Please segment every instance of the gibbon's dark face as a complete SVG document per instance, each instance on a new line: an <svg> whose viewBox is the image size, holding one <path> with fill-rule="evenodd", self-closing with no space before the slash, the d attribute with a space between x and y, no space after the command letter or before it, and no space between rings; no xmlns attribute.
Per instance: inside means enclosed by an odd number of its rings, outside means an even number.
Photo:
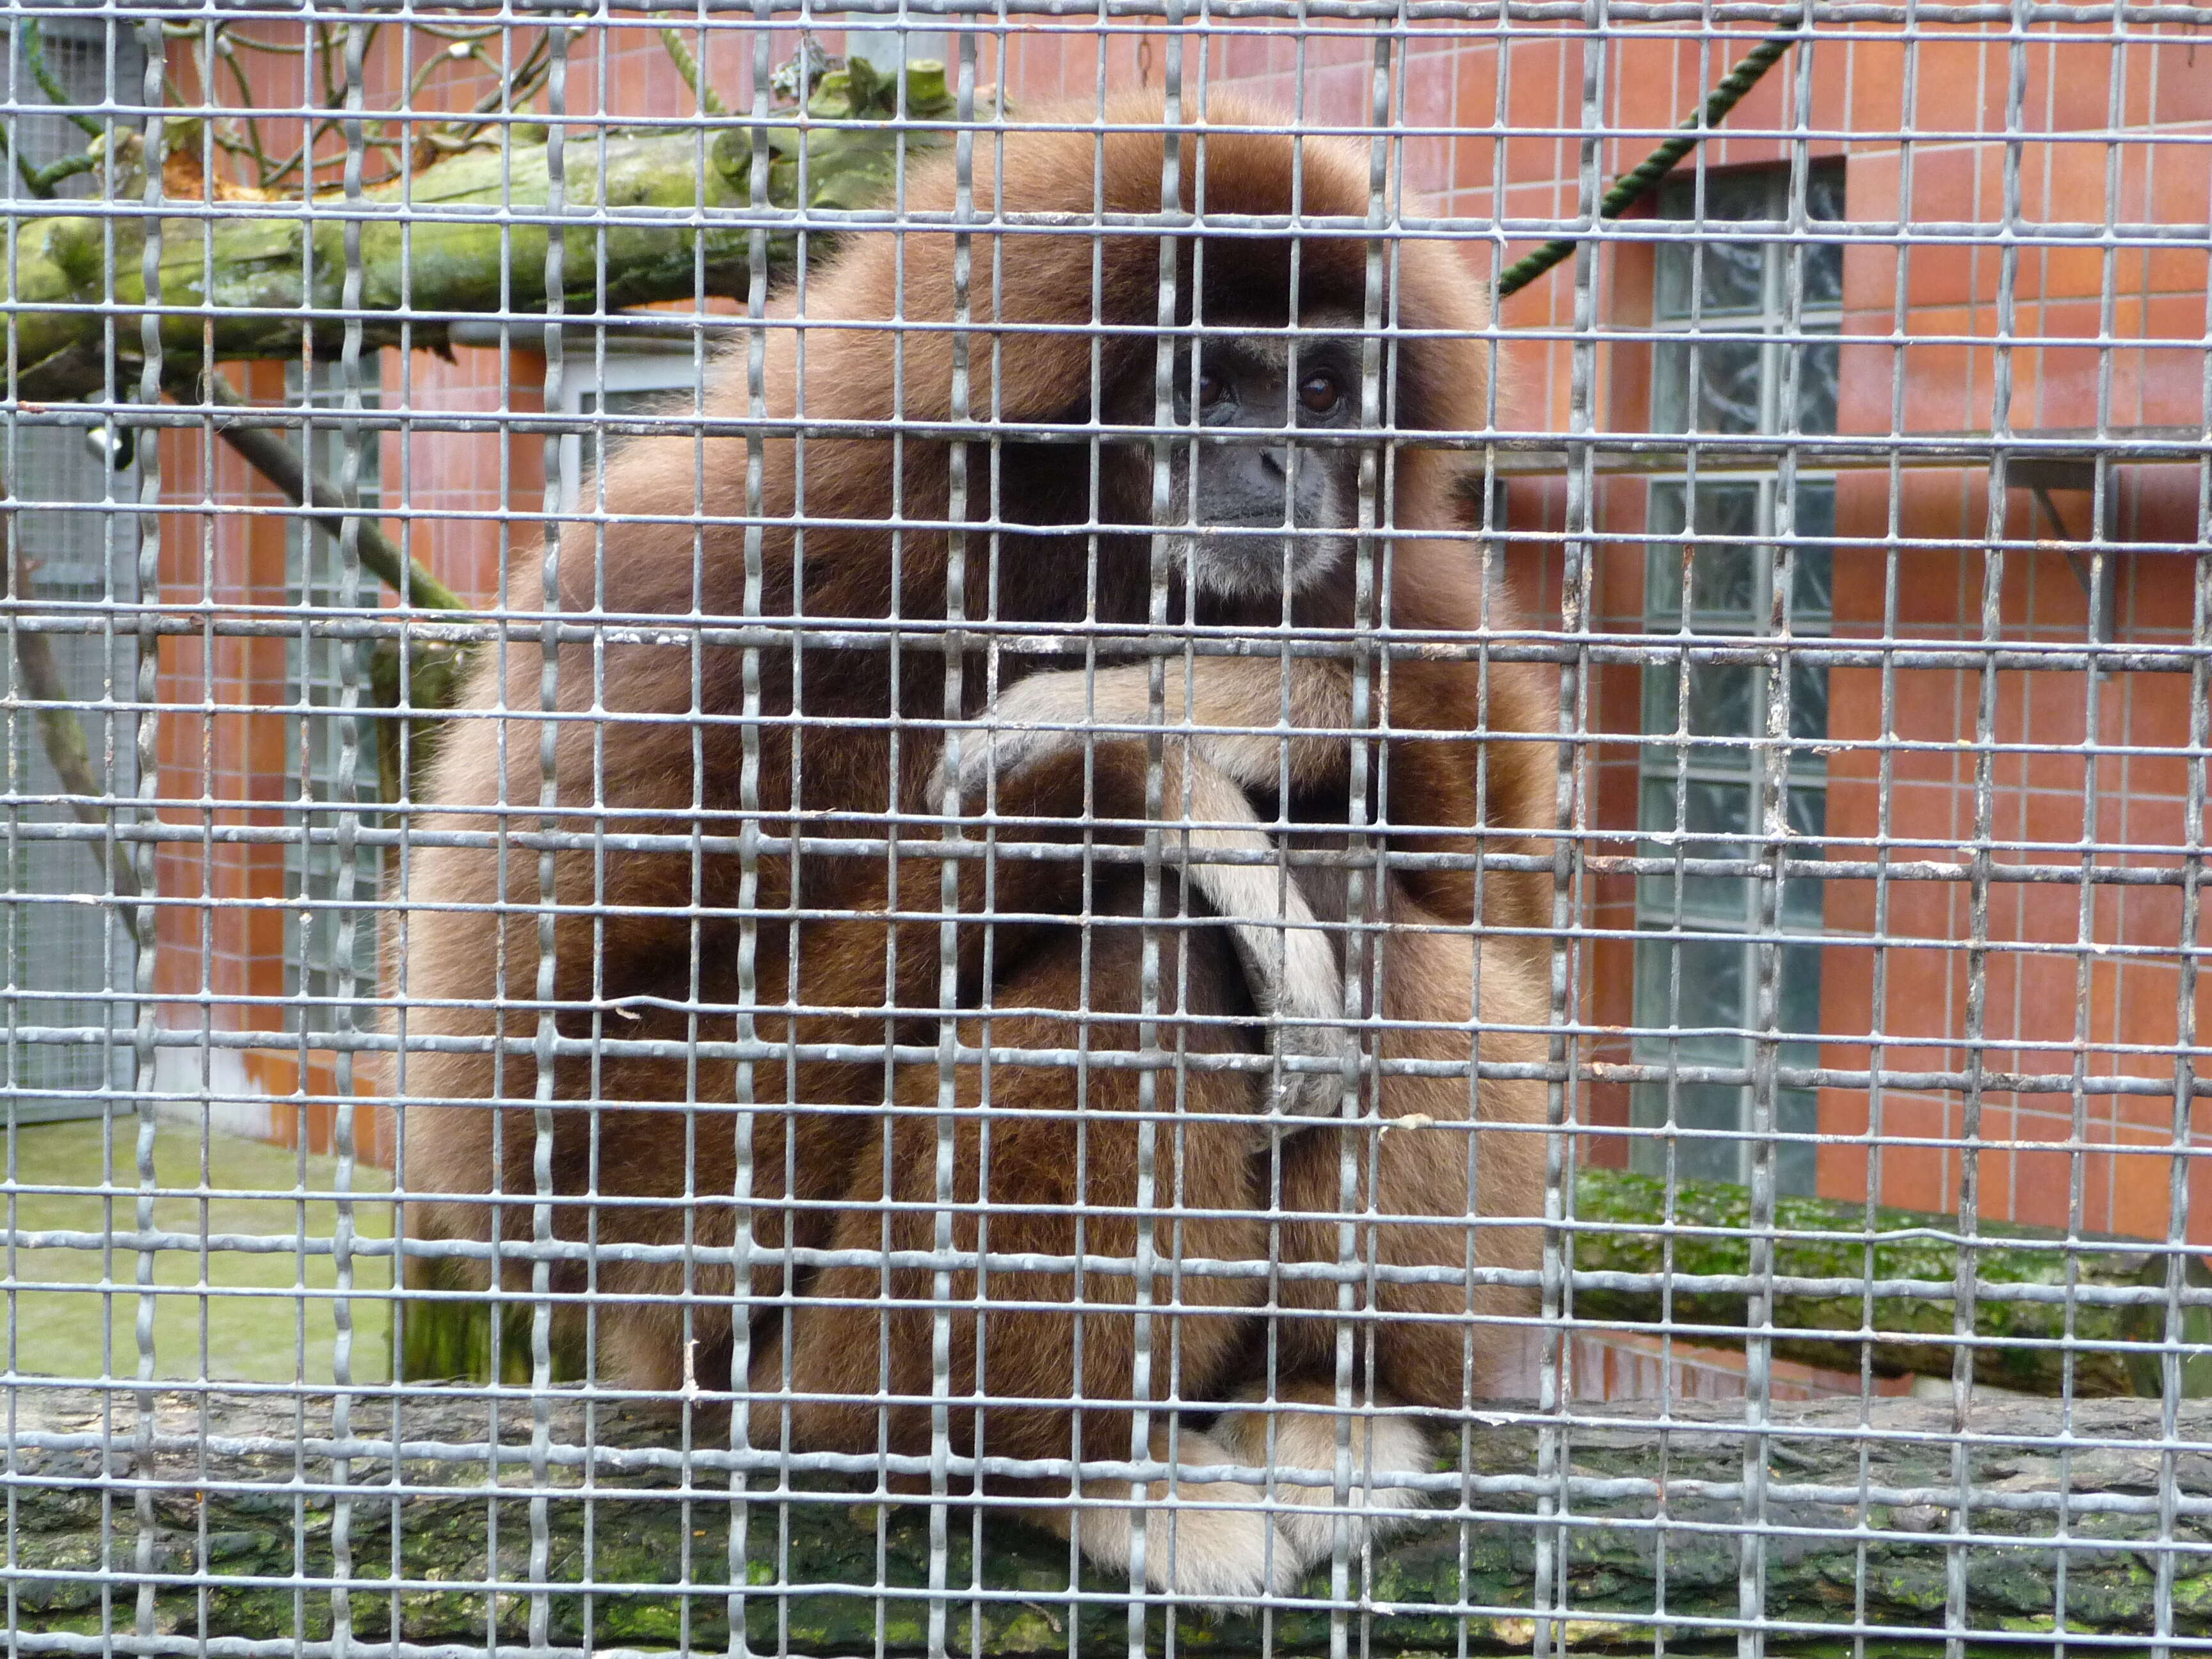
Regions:
<svg viewBox="0 0 2212 1659"><path fill-rule="evenodd" d="M1157 526L1166 532L1176 574L1199 592L1231 602L1274 599L1311 588L1350 562L1358 517L1360 446L1340 436L1360 431L1360 362L1358 340L1324 333L1237 332L1211 329L1177 350L1168 460L1170 508ZM1153 529L1153 445L1141 439L1117 447L1132 528ZM1156 428L1158 408L1152 374L1139 372L1108 417L1118 425Z"/></svg>

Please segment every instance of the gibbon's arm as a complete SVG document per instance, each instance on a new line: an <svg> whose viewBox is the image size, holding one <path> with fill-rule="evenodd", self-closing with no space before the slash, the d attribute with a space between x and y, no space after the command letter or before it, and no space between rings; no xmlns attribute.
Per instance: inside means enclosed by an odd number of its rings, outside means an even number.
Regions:
<svg viewBox="0 0 2212 1659"><path fill-rule="evenodd" d="M1188 804L1188 854L1180 860L1187 878L1227 924L1258 1012L1270 1023L1276 1053L1285 1060L1321 1063L1282 1073L1271 1109L1297 1117L1336 1116L1355 1048L1344 1027L1344 986L1335 952L1297 883L1279 864L1245 790L1278 783L1282 738L1256 732L1170 736L1164 746L1163 799L1177 815ZM963 739L959 774L961 799L979 799L994 773L1008 779L1058 757L1080 755L1091 722L1121 727L1144 723L1150 709L1149 672L1140 663L1102 670L1043 672L1018 681L989 707L989 726ZM1224 725L1278 726L1281 712L1279 664L1233 660L1203 664L1200 670L1223 670L1231 693L1216 704L1212 674L1206 674L1205 708ZM1349 714L1348 701L1305 689L1303 682L1336 678L1323 669L1292 673L1293 725L1337 725ZM1317 782L1341 767L1341 744L1328 738L1289 738L1294 784ZM930 799L942 799L947 775L941 756ZM1179 683L1169 700L1169 719L1182 717Z"/></svg>
<svg viewBox="0 0 2212 1659"><path fill-rule="evenodd" d="M1288 720L1285 722L1282 661L1270 659L1210 658L1194 665L1200 720L1211 730L1179 735L1171 729L1189 721L1184 674L1171 670L1164 678L1162 718L1178 746L1187 741L1196 757L1241 789L1274 790L1282 784L1285 750L1293 793L1340 781L1346 769L1342 732L1349 727L1352 712L1348 678L1334 664L1300 662L1291 669ZM990 705L986 730L963 737L959 784L963 799L981 795L993 774L1006 781L1060 757L1080 754L1091 742L1140 741L1152 718L1147 665L1137 662L1102 668L1041 672L1019 680Z"/></svg>

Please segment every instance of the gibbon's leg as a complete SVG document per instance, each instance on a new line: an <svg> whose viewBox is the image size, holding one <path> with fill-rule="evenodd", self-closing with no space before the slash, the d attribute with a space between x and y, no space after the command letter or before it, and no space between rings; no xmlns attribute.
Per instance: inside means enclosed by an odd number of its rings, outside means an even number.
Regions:
<svg viewBox="0 0 2212 1659"><path fill-rule="evenodd" d="M1522 1319L1535 1312L1538 1291L1528 1285L1476 1285L1468 1268L1536 1270L1540 1262L1545 1156L1543 1085L1532 1079L1469 1078L1385 1073L1379 1094L1382 1129L1315 1129L1283 1143L1281 1202L1294 1218L1280 1224L1283 1259L1337 1261L1342 1194L1339 1135L1354 1134L1358 1182L1351 1213L1381 1218L1356 1228L1358 1260L1444 1270L1425 1282L1375 1283L1364 1294L1355 1340L1363 1353L1372 1333L1376 1394L1432 1410L1457 1411L1466 1397L1486 1398L1518 1374L1521 1345L1513 1325L1479 1332L1484 1320ZM1491 1063L1541 1061L1545 999L1532 956L1520 942L1440 925L1393 885L1382 946L1382 1057L1449 1061L1464 1068L1474 1057L1479 1024L1480 1060ZM1310 1310L1281 1322L1278 1350L1282 1374L1300 1379L1334 1379L1334 1285L1292 1283L1282 1287L1283 1304ZM1391 1022L1427 1022L1437 1030L1392 1030ZM1480 1020L1472 1019L1480 969Z"/></svg>
<svg viewBox="0 0 2212 1659"><path fill-rule="evenodd" d="M1079 1505L1030 1513L1037 1524L1063 1539L1075 1539L1090 1561L1110 1571L1127 1572L1133 1563L1139 1516L1143 1520L1146 1582L1152 1588L1208 1601L1230 1602L1293 1592L1313 1557L1301 1548L1302 1534L1287 1534L1270 1514L1266 1487L1231 1480L1206 1480L1178 1479L1151 1482L1087 1482ZM1156 1415L1151 1431L1150 1455L1163 1464L1190 1470L1260 1462L1225 1444L1216 1436L1185 1427L1173 1431Z"/></svg>
<svg viewBox="0 0 2212 1659"><path fill-rule="evenodd" d="M1255 1088L1245 1075L1201 1065L1154 1075L1155 1188L1139 1187L1140 1074L1129 1066L1040 1063L961 1066L951 1124L951 1243L958 1252L1133 1263L1139 1246L1139 1199L1151 1213L1150 1447L1165 1461L1172 1427L1182 1466L1227 1462L1218 1445L1175 1424L1176 1402L1218 1401L1249 1342L1261 1275L1182 1273L1183 1263L1260 1261L1264 1240L1249 1122ZM1139 1317L1130 1268L982 1266L972 1256L950 1273L950 1304L939 1301L934 1267L838 1262L812 1276L789 1321L789 1361L775 1336L757 1342L750 1428L755 1445L779 1446L787 1409L796 1448L921 1457L930 1454L937 1308L948 1306L950 1431L956 1455L1125 1462L1130 1455ZM1290 1583L1304 1563L1265 1515L1261 1487L1208 1480L1198 1484L988 1477L981 1495L1048 1499L1018 1514L1076 1540L1096 1564L1127 1567L1143 1513L1146 1580L1155 1588L1208 1599L1237 1599ZM1089 1018L1079 1012L1086 983L1076 931L1059 928L1008 971L994 1000L1031 1012L962 1018L962 1044L1021 1051L1087 1049L1108 1060L1134 1049L1141 938L1135 927L1108 925L1091 929ZM939 1247L938 1068L914 1064L900 1069L888 1147L861 1152L831 1243L838 1251L929 1251ZM1188 959L1163 963L1162 982L1188 986L1184 1012L1223 1021L1168 1031L1196 1060L1231 1048L1242 975L1219 929L1181 930ZM1126 917L1135 876L1101 881L1101 910Z"/></svg>
<svg viewBox="0 0 2212 1659"><path fill-rule="evenodd" d="M1337 1115L1353 1047L1342 1024L1344 998L1337 954L1297 882L1274 863L1275 844L1263 831L1244 789L1273 783L1277 739L1260 736L1168 739L1162 795L1173 813L1187 800L1194 828L1188 831L1190 855L1182 865L1191 883L1227 924L1259 1015L1268 1022L1273 1049L1285 1064L1270 1104L1272 1112L1300 1118ZM1086 735L1081 725L1057 729L1024 722L1085 720L1091 711L1110 726L1143 720L1149 690L1145 669L1124 666L1090 675L1079 671L1039 674L1019 681L991 706L994 726L963 744L960 774L963 798L980 797L994 769L1006 781L1082 751ZM1232 684L1249 702L1230 712L1228 724L1275 722L1279 707L1257 708L1265 685L1280 685L1271 665L1257 665L1261 672L1237 674ZM1224 754L1241 767L1240 775L1227 775L1215 762ZM1328 744L1328 739L1293 740L1293 749ZM931 798L942 797L942 761Z"/></svg>

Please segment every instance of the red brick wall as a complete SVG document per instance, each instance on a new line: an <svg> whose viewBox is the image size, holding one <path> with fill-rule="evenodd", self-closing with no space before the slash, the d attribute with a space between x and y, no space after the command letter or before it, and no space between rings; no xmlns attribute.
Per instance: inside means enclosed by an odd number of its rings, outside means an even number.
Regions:
<svg viewBox="0 0 2212 1659"><path fill-rule="evenodd" d="M2097 869L2175 868L2183 846L2190 686L2186 674L2114 672L2098 679L2094 756L2085 750L2090 681L2079 672L1998 674L1993 742L2050 752L1996 753L1991 848L1998 864L2078 864L2094 800ZM2086 1075L2172 1078L2177 1030L2179 894L2173 887L2100 887L2084 933L2077 884L1992 885L1983 1065L1990 1073L2069 1073L2079 1043ZM2159 251L2023 248L2014 274L2010 421L2014 431L2097 427L2100 374L2108 375L2110 425L2203 425L2206 252L2172 246ZM2205 147L2212 89L2185 37L2168 33L2116 47L2073 36L2027 49L2019 227L2105 222L2108 157L2119 181L2111 215L2118 222L2202 222L2212 190ZM1846 155L1850 218L1902 222L1905 240L2002 225L2007 47L1965 31L1935 31L1918 47L1917 97L1901 102L1905 47L1869 31L1819 48L1808 128L1827 133L1810 151ZM1988 431L2002 336L1998 250L1927 241L1904 251L1869 242L1848 250L1839 429L1850 434ZM1891 881L1887 952L1873 949L1874 883L1829 882L1822 1006L1826 1066L1954 1072L1968 1064L1969 882ZM1883 744L1890 745L1893 858L1956 862L1973 834L1978 671L1898 670L1893 725L1883 729L1880 670L1838 667L1831 678L1828 830L1838 857L1872 857ZM2063 1225L2077 1159L2086 1227L2162 1237L2168 1227L2172 1099L2089 1091L2075 1148L2069 1095L1984 1092L1977 1150L1984 1218ZM1883 638L1885 581L1896 565L1899 641L1978 640L1988 562L1988 470L1908 471L1893 507L1886 475L1846 474L1838 487L1834 632L1842 640ZM1864 1091L1825 1091L1821 1130L1885 1142L1822 1148L1820 1191L1930 1209L1955 1208L1966 1153L1962 1091L1889 1089L1873 1122ZM2112 470L2118 641L2125 647L2186 643L2191 633L2193 561L2175 552L2199 540L2197 470L2142 466ZM2087 619L2081 586L2062 552L2015 546L2002 562L2002 638L2080 644ZM1600 1027L1629 1022L1632 884L1611 876L1595 880L1587 1012ZM1649 421L1648 353L1616 346L1598 353L1600 428L1640 431ZM1600 325L1633 328L1649 319L1650 253L1623 246L1601 264ZM1638 46L1617 56L1619 82L1651 100L1609 99L1607 123L1657 124L1657 87L1685 49ZM1601 549L1601 627L1634 629L1642 610L1642 550L1625 542ZM1596 751L1595 823L1633 823L1636 750L1625 743ZM1567 343L1525 349L1523 384L1565 424ZM1604 672L1591 726L1614 733L1635 730L1638 678L1633 667ZM1737 128L1785 128L1796 117L1786 62L1730 119ZM1570 283L1557 279L1508 307L1507 321L1522 331L1569 325ZM1600 487L1599 522L1619 532L1642 523L1644 485L1617 479ZM2024 543L2059 533L2014 490L2002 534ZM1713 165L1782 159L1778 141L1752 137L1710 147ZM1626 1090L1599 1085L1588 1097L1593 1122L1626 1124ZM2087 532L2089 497L2062 490L2053 497L2070 535ZM1528 528L1562 528L1556 489ZM2124 124L2107 132L2106 95L2118 76ZM1912 131L1911 198L1900 199L1903 131ZM2198 1202L2188 1224L2192 1239L2212 1239L2212 1215ZM2100 294L2112 290L2108 347L2099 349ZM1601 1136L1592 1154L1614 1163L1625 1150ZM1579 88L1567 86L1559 114L1571 124ZM1886 957L1887 994L1875 1001L1877 957Z"/></svg>

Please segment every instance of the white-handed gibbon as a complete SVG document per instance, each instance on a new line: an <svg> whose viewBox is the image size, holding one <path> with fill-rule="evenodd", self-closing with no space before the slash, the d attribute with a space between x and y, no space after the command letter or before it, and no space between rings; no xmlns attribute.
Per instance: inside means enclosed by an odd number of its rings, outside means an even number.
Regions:
<svg viewBox="0 0 2212 1659"><path fill-rule="evenodd" d="M1209 1599L1283 1588L1331 1547L1338 1285L1316 1276L1178 1270L1177 1263L1338 1263L1350 1166L1359 1248L1389 1269L1359 1289L1375 1396L1440 1410L1483 1393L1498 1342L1470 1327L1533 1311L1534 1291L1468 1269L1534 1269L1542 1205L1542 1085L1471 1069L1542 1059L1547 877L1464 856L1392 870L1369 898L1354 1000L1373 1020L1372 1109L1424 1127L1283 1127L1335 1114L1346 1086L1343 976L1327 932L1344 921L1342 881L1285 882L1249 854L1344 838L1353 734L1376 757L1370 830L1402 852L1530 854L1550 826L1555 723L1534 670L1435 658L1389 662L1363 716L1346 663L1322 656L1170 661L1165 714L1163 816L1212 823L1170 868L1157 1017L1170 1060L1147 1091L1139 1059L1146 875L1134 859L1147 799L1146 744L1055 728L1151 719L1151 671L1113 649L1146 631L1162 565L1171 621L1211 629L1350 630L1354 610L1370 185L1365 146L1285 136L1273 117L1214 96L1205 131L1183 136L1182 198L1230 231L1131 228L1161 207L1163 112L1156 101L978 142L968 310L957 309L951 163L916 170L896 234L856 231L765 341L769 434L645 437L617 451L599 483L610 522L561 534L558 607L572 622L606 597L609 631L560 645L550 718L535 625L478 657L424 792L387 950L410 1233L479 1246L530 1241L544 1181L554 1239L594 1246L550 1270L564 1321L588 1304L599 1376L638 1389L733 1391L754 1445L922 1457L945 1412L956 1457L1128 1460L1133 1409L1147 1409L1155 1458L1273 1468L1270 1483L1153 1484L984 1474L975 1493L1063 1500L1022 1510L1126 1565L1141 1534L1152 1584ZM1390 421L1389 626L1450 632L1504 616L1466 540L1407 535L1455 528L1464 455L1417 438L1486 425L1491 351L1474 277L1448 242L1404 239L1384 264ZM945 647L955 591L969 619L1097 636L1104 659ZM967 831L946 915L939 813L995 781L996 844ZM1425 1468L1425 1441L1402 1416L1355 1432L1355 1471ZM1154 451L1164 256L1178 295L1172 441ZM713 371L709 418L754 413L743 349ZM944 1315L933 1265L866 1257L933 1249L946 1212L960 1267ZM549 1164L538 1164L538 1019L555 1024ZM686 633L749 617L793 638L748 650ZM503 840L549 822L568 833L541 891L538 852ZM950 1401L932 1389L939 1318L950 1318ZM534 574L517 573L509 605L522 617L548 609ZM697 1052L744 1032L762 1044L744 1064ZM541 808L541 736L549 727L558 804ZM965 362L972 426L953 424L956 354ZM949 1067L900 1055L935 1051L949 1024L963 1050ZM1141 1230L1157 1256L1145 1298L1135 1267ZM504 1285L531 1285L520 1254L501 1256ZM1154 1334L1139 1398L1138 1322ZM1177 1413L1227 1407L1203 1432ZM1371 1510L1412 1504L1384 1481Z"/></svg>

